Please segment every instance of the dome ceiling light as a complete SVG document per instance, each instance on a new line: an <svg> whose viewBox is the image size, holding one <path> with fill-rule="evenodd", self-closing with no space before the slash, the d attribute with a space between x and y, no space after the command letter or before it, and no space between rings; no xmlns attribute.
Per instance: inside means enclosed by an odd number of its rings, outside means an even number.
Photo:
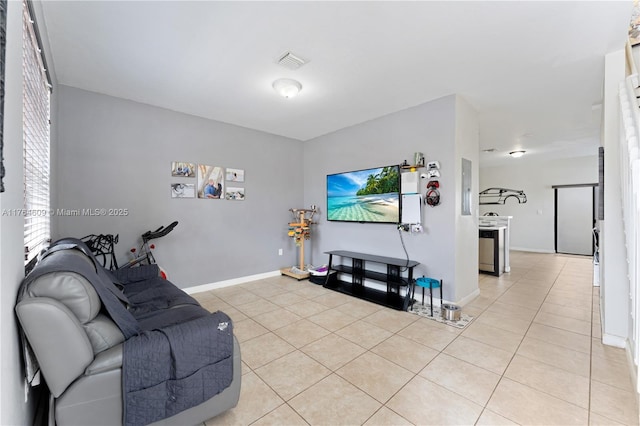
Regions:
<svg viewBox="0 0 640 426"><path fill-rule="evenodd" d="M297 96L301 89L302 89L302 85L298 81L291 79L279 79L273 82L273 87L276 92L282 96L288 99Z"/></svg>

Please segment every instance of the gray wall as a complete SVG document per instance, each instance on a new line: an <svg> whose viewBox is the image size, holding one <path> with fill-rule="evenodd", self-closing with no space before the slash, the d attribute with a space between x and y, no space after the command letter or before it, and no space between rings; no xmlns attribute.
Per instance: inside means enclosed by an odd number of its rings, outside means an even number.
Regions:
<svg viewBox="0 0 640 426"><path fill-rule="evenodd" d="M455 297L456 302L466 303L479 294L478 281L478 223L477 219L478 203L477 195L479 184L479 124L476 111L460 96L456 96L456 137L454 161L455 179L453 183L453 193L455 228L455 275L454 279ZM471 195L470 215L462 215L462 158L468 159L471 163Z"/></svg>
<svg viewBox="0 0 640 426"><path fill-rule="evenodd" d="M326 175L335 173L402 163L404 159L411 163L415 151L424 152L426 161L440 160L441 166L441 184L442 204L435 208L423 206L423 222L425 233L421 234L402 233L410 259L421 262L416 269L418 276L423 274L443 279L445 283L445 299L453 300L465 296L455 294L452 284L455 277L455 216L460 212L455 210L457 189L455 175L457 164L460 160L455 158L456 118L456 96L452 95L335 132L306 142L304 154L305 184L304 188L305 206L316 204L321 209L318 222L314 227L307 261L317 265L328 262L328 257L324 251L341 249L401 258L405 257L398 231L395 225L330 222L326 221ZM474 229L474 241L477 246L477 229ZM472 260L473 268L477 270L477 260Z"/></svg>
<svg viewBox="0 0 640 426"><path fill-rule="evenodd" d="M70 87L60 86L58 104L58 151L57 164L59 189L56 207L65 209L126 208L130 213L125 217L94 216L56 217L58 236L82 237L88 234L111 233L121 235L117 247L119 261L125 259L130 248L138 244L140 234L178 219L179 225L170 235L156 241L156 259L176 285L183 288L272 271L295 263L295 248L286 234L290 208L299 206L303 199L302 144L298 141ZM246 201L170 199L170 182L198 183L196 178L170 178L170 165L174 160L245 169L245 178ZM277 256L280 248L284 249L284 256Z"/></svg>

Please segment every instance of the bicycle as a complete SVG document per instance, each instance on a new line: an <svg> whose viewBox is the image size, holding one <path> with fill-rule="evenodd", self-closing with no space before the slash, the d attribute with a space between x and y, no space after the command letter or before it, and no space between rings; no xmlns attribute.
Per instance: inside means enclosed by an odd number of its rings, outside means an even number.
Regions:
<svg viewBox="0 0 640 426"><path fill-rule="evenodd" d="M98 234L100 235L90 234L80 239L88 246L88 247L94 255L96 259L102 266L111 270L119 269L115 255L114 246L118 242L119 236L118 234L114 235L110 234Z"/></svg>
<svg viewBox="0 0 640 426"><path fill-rule="evenodd" d="M178 221L174 221L166 227L162 226L154 231L148 231L142 234L141 237L143 242L140 248L139 254L136 254L137 249L134 247L129 251L133 254L133 258L123 266L116 269L123 269L145 264L147 265L156 264L155 258L153 255L152 250L156 248L154 244L149 244L149 241L166 236L168 234L178 225ZM160 267L161 275L166 279L166 274Z"/></svg>

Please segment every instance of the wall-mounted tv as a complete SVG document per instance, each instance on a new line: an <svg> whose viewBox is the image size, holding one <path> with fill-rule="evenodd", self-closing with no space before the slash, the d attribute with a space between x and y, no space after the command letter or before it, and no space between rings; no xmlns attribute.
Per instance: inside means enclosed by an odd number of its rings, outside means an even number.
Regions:
<svg viewBox="0 0 640 426"><path fill-rule="evenodd" d="M334 221L384 223L392 223L396 224L400 222L400 169L398 165L389 166L327 175L327 220Z"/></svg>

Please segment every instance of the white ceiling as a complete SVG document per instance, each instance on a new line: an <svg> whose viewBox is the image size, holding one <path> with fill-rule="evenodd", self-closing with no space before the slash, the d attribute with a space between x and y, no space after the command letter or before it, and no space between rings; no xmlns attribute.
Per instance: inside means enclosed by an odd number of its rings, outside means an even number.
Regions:
<svg viewBox="0 0 640 426"><path fill-rule="evenodd" d="M42 11L58 83L137 101L305 141L327 133L454 93L462 95L479 113L481 149L495 148L497 153L480 155L483 165L499 164L509 150L526 149L529 156L573 156L595 153L599 138L604 54L623 48L632 7L629 0L596 2L503 2L474 1L382 2L226 2L146 1L132 2L98 1L42 2ZM277 96L270 84L281 77L295 78L304 86L299 96L288 100ZM311 61L294 72L276 64L277 57L289 50Z"/></svg>

